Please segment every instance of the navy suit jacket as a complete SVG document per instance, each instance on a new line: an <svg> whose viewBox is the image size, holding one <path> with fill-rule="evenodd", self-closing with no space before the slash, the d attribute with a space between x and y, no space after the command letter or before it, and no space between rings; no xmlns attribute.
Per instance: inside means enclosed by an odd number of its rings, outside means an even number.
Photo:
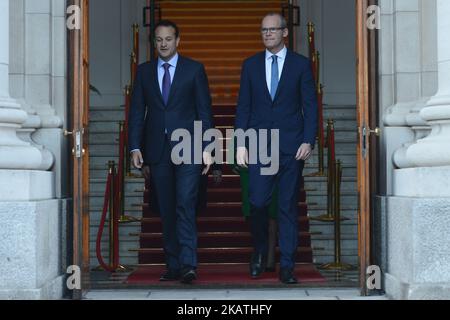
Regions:
<svg viewBox="0 0 450 320"><path fill-rule="evenodd" d="M295 155L302 143L309 143L314 147L318 126L318 109L316 91L310 61L306 58L288 49L277 91L273 102L267 87L265 63L265 50L245 60L242 66L240 88L235 123L235 129L279 129L280 151L285 154Z"/></svg>
<svg viewBox="0 0 450 320"><path fill-rule="evenodd" d="M133 89L129 114L129 126L128 130L129 150L140 149L143 155L144 163L149 164L157 163L161 157L165 141L165 129L169 137L175 129L185 129L194 134L194 121L202 121L203 132L213 127L211 104L211 100L206 73L203 64L180 55L171 87L167 107L164 103L158 81L157 70L157 60L139 65L137 71ZM171 142L172 147L179 142Z"/></svg>

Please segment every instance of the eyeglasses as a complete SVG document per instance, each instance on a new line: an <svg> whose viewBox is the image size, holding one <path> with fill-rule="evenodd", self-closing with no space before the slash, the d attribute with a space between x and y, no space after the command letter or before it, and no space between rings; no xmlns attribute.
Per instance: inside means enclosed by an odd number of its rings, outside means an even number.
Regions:
<svg viewBox="0 0 450 320"><path fill-rule="evenodd" d="M274 28L276 27L271 27L273 28L261 28L261 33L263 34L267 34L268 32L271 33L275 33L276 31L286 29L282 27Z"/></svg>

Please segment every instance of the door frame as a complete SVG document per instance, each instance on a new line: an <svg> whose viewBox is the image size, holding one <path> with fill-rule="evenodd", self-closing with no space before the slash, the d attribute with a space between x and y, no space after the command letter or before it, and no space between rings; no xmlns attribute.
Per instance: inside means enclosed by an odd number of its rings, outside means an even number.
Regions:
<svg viewBox="0 0 450 320"><path fill-rule="evenodd" d="M68 0L68 5L77 5L81 10L82 24L80 30L68 30L68 62L69 104L71 119L71 129L73 133L80 132L82 144L81 157L72 156L73 218L72 224L73 250L73 260L72 264L80 267L82 274L82 289L73 291L73 299L81 299L90 284L89 261L89 149L88 141L89 115L89 0ZM372 128L377 125L378 102L377 73L377 34L376 30L369 31L366 25L368 15L367 10L369 5L377 4L378 0L355 0L356 6L356 28L357 118L358 131L357 154L358 221L358 248L360 275L360 286L362 295L368 295L366 283L366 269L371 263L371 216L372 209L371 196L376 190L377 182L374 178L378 175L370 173L376 173L376 148L370 149L371 145L375 146L376 140L370 137L367 146L368 153L366 157L362 157L362 128ZM75 136L71 141L75 142Z"/></svg>
<svg viewBox="0 0 450 320"><path fill-rule="evenodd" d="M80 28L67 31L68 49L68 97L70 120L70 131L66 135L71 137L72 154L71 158L72 180L72 232L71 236L72 242L72 265L78 267L81 272L80 276L81 288L77 288L72 291L72 298L78 300L82 298L90 283L89 262L89 164L88 126L89 122L89 0L68 0L66 5L79 7Z"/></svg>
<svg viewBox="0 0 450 320"><path fill-rule="evenodd" d="M367 26L368 14L367 10L369 6L378 4L378 0L356 0L356 36L357 98L357 124L358 128L357 151L357 179L358 201L358 247L361 295L365 296L369 294L367 286L367 269L373 260L372 253L372 235L373 226L372 222L373 214L373 197L378 187L378 168L377 164L378 150L378 140L371 130L378 126L378 43L378 34L377 29L370 30Z"/></svg>

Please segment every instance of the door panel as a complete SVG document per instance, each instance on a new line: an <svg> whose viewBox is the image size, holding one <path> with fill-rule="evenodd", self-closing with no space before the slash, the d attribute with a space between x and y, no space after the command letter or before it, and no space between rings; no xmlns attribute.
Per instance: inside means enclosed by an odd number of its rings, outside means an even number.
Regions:
<svg viewBox="0 0 450 320"><path fill-rule="evenodd" d="M88 0L70 0L68 5L73 5L79 7L80 29L68 30L69 48L69 59L68 72L69 70L70 102L71 128L67 135L71 137L72 147L72 168L73 208L72 233L73 245L73 265L80 267L81 271L81 288L73 290L73 299L81 299L84 291L89 283L89 210L88 206L89 182L89 156L87 139L88 137L88 122L89 118L88 114L89 98L89 54L88 45L89 41Z"/></svg>
<svg viewBox="0 0 450 320"><path fill-rule="evenodd" d="M379 134L379 131L373 127L375 121L374 117L377 104L376 93L376 84L377 80L376 75L376 31L368 29L366 23L368 17L367 8L374 1L366 0L356 1L356 25L357 41L356 45L357 55L357 119L358 127L357 160L358 212L358 240L361 295L367 295L366 271L371 262L371 195L375 190L376 177L377 175L374 164L376 157L376 153L374 133Z"/></svg>

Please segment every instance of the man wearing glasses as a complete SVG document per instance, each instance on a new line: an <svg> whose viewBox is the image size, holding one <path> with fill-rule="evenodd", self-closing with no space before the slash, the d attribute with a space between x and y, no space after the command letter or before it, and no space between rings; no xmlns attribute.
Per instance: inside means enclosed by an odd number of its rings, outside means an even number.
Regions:
<svg viewBox="0 0 450 320"><path fill-rule="evenodd" d="M262 38L266 50L245 60L242 67L239 96L236 115L235 128L244 130L279 129L279 171L273 175L262 175L260 169L265 166L259 162L249 164L248 146L238 144L236 156L237 164L249 168L249 195L251 210L250 222L254 249L250 264L250 274L252 278L257 278L265 271L268 248L268 209L275 186L278 185L278 226L280 255L280 269L279 276L281 283L294 284L298 282L294 272L298 241L298 199L300 178L305 161L310 157L315 141L318 121L316 92L310 63L308 59L286 48L284 42L288 32L286 20L278 13L269 13L263 18L261 30ZM266 150L271 150L270 134Z"/></svg>

